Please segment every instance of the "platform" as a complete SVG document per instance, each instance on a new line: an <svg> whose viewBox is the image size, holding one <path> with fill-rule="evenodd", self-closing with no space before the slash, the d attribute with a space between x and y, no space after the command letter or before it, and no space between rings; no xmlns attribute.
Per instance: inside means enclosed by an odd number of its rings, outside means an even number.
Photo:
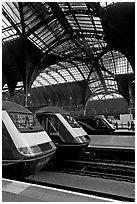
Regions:
<svg viewBox="0 0 137 204"><path fill-rule="evenodd" d="M96 196L88 195L80 193L68 191L66 190L57 189L49 187L44 187L32 184L31 184L20 182L4 179L2 181L2 202L109 202L114 200L104 198L100 198ZM61 177L60 176L61 179L60 180L63 178Z"/></svg>
<svg viewBox="0 0 137 204"><path fill-rule="evenodd" d="M91 139L91 141L89 145L90 147L107 148L118 149L135 150L135 135L120 135L116 134L118 135L90 135Z"/></svg>

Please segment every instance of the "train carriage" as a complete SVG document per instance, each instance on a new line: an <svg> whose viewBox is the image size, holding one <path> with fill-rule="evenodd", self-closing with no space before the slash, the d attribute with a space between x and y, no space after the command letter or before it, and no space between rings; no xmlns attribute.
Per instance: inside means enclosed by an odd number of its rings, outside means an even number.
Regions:
<svg viewBox="0 0 137 204"><path fill-rule="evenodd" d="M34 173L39 170L46 165L48 161L52 158L56 151L56 147L51 139L45 131L38 121L31 112L27 109L16 103L7 101L3 101L2 104L2 175L5 177L15 177L22 178Z"/></svg>
<svg viewBox="0 0 137 204"><path fill-rule="evenodd" d="M89 144L91 139L90 138L81 126L77 123L75 119L71 116L64 110L56 106L47 106L49 107L44 107L36 111L36 116L55 144L56 144L57 148L56 155L60 158L74 158L79 156L85 151Z"/></svg>

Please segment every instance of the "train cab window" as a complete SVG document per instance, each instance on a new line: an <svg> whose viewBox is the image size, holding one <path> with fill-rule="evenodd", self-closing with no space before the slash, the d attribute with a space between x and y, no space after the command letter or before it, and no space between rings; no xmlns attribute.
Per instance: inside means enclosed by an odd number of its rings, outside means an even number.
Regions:
<svg viewBox="0 0 137 204"><path fill-rule="evenodd" d="M96 119L95 121L95 125L96 129L102 130L106 130L107 128L107 127L104 121L100 119Z"/></svg>
<svg viewBox="0 0 137 204"><path fill-rule="evenodd" d="M78 124L76 120L71 116L67 115L63 115L63 116L71 126L71 127L76 128L82 127L79 125L81 124Z"/></svg>
<svg viewBox="0 0 137 204"><path fill-rule="evenodd" d="M34 114L18 113L12 112L12 113L10 112L9 114L11 118L18 130L20 130L22 132L31 131L36 130L34 131L39 130L37 131L43 130L42 126L40 124L37 119L32 115Z"/></svg>
<svg viewBox="0 0 137 204"><path fill-rule="evenodd" d="M51 138L54 143L58 143L59 144L63 143L70 142L70 137L72 142L73 138L73 137L67 127L65 127L62 121L62 120L59 119L56 114L52 114L48 113L46 114L37 115L37 117L40 123L41 123L45 130ZM76 125L75 127L80 127L80 125Z"/></svg>
<svg viewBox="0 0 137 204"><path fill-rule="evenodd" d="M95 128L100 130L101 128L102 130L102 123L100 119L96 119L95 122Z"/></svg>
<svg viewBox="0 0 137 204"><path fill-rule="evenodd" d="M102 120L102 129L104 130L108 129L106 124L104 120Z"/></svg>
<svg viewBox="0 0 137 204"><path fill-rule="evenodd" d="M59 143L63 143L64 141L64 140L61 136L60 131L59 127L60 128L59 120L58 119L55 115L49 115L51 114L44 116L42 116L42 120L40 120L40 116L38 119L44 128L45 130L51 138L53 141L53 142L58 144Z"/></svg>
<svg viewBox="0 0 137 204"><path fill-rule="evenodd" d="M67 126L66 128L62 120L57 117L57 115L52 115L51 118L51 120L56 129L59 133L59 136L63 142L63 143L66 142L64 143L70 142L70 136L71 138L71 142L73 140L71 134L68 129Z"/></svg>

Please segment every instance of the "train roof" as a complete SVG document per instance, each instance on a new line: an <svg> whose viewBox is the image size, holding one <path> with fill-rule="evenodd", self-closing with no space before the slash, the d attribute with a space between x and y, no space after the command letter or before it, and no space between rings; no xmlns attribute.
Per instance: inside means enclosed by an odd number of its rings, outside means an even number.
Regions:
<svg viewBox="0 0 137 204"><path fill-rule="evenodd" d="M103 115L98 115L92 116L94 115L88 116L90 115L86 116L80 116L76 117L77 121L79 118L80 120L85 119L96 119L101 118L101 119L106 117Z"/></svg>
<svg viewBox="0 0 137 204"><path fill-rule="evenodd" d="M15 112L30 113L32 114L33 113L26 108L14 102L6 101L3 100L2 103L2 110L11 111Z"/></svg>
<svg viewBox="0 0 137 204"><path fill-rule="evenodd" d="M68 114L68 112L59 107L55 106L47 106L49 107L44 107L36 111L35 113L41 115L39 114L50 113L57 113L64 114Z"/></svg>

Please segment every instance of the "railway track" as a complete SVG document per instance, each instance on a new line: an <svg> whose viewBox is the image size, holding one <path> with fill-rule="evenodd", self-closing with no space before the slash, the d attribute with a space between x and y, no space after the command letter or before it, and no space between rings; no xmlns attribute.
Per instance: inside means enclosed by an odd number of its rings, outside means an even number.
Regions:
<svg viewBox="0 0 137 204"><path fill-rule="evenodd" d="M65 184L48 182L44 179L41 179L47 176L46 175L47 171L48 171L56 173L64 173L76 175L79 175L83 177L85 176L104 179L104 184L107 179L114 181L118 181L125 182L126 187L132 186L132 189L135 182L135 164L134 162L113 160L106 160L101 158L101 159L90 158L90 160L86 158L87 159L75 160L63 160L54 162L48 166L42 169L43 175L43 177L35 180L35 174L32 178L30 177L22 180L22 181L40 185L42 186L46 186L59 189L64 190L72 191L96 196L99 197L111 199L115 201L119 201L134 202L135 200L134 195L129 197L128 192L126 195L122 194L116 194L105 192L101 192L98 190L91 189L93 190L85 189L84 187L79 188Z"/></svg>
<svg viewBox="0 0 137 204"><path fill-rule="evenodd" d="M114 160L114 161L119 163L122 162L132 164L130 163L135 163L135 149L124 149L118 148L120 149L116 148L117 149L112 148L102 147L104 146L100 147L88 147L85 153L81 155L81 158L85 160L90 160L88 161L95 159L101 160L102 159L104 160L105 159L109 161Z"/></svg>
<svg viewBox="0 0 137 204"><path fill-rule="evenodd" d="M59 172L69 173L72 174L76 174L84 176L99 177L99 178L110 179L115 180L128 182L133 183L135 182L135 167L133 163L129 164L123 163L121 164L117 162L112 161L108 161L104 160L104 161L95 160L91 161L79 160L63 160L63 161L56 163L52 166L50 170L55 170Z"/></svg>
<svg viewBox="0 0 137 204"><path fill-rule="evenodd" d="M35 178L35 174L34 177L30 177L23 179L24 182L28 182L34 184L40 185L42 186L46 186L63 190L67 190L73 192L83 193L89 195L97 196L97 197L110 199L116 201L132 202L136 201L134 196L129 196L127 192L127 194L110 193L109 191L105 192L98 189L94 190L95 189L90 189L83 187L76 187L72 185L68 185L67 183L53 182L47 181L46 178L47 170L49 173L49 170L52 176L52 171L54 174L61 173L65 173L63 174L70 173L68 174L78 175L82 176L82 178L85 176L104 179L104 183L106 183L106 180L110 179L115 182L119 181L123 182L124 181L127 188L132 185L132 189L135 181L135 168L134 163L128 164L130 163L126 164L115 163L111 161L101 161L103 160L97 161L91 161L71 160L62 160L64 161L60 162L50 165L47 169L47 167L42 169L42 177L36 176L36 180Z"/></svg>

